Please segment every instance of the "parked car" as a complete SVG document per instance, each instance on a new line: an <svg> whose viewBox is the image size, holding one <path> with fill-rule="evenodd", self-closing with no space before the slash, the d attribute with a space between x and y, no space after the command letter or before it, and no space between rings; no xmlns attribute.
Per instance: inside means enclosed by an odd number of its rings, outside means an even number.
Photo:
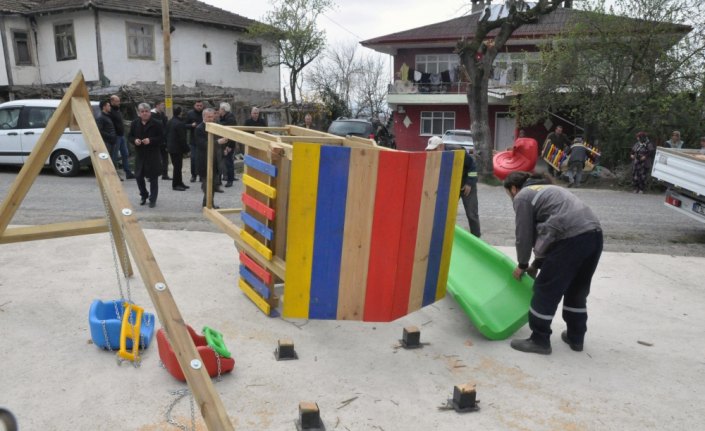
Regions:
<svg viewBox="0 0 705 431"><path fill-rule="evenodd" d="M449 145L459 147L461 147L471 154L475 153L474 152L474 144L471 130L457 129L448 130L442 135L442 140L445 145Z"/></svg>
<svg viewBox="0 0 705 431"><path fill-rule="evenodd" d="M371 139L375 138L375 133L374 125L369 121L361 119L349 119L344 117L340 117L331 123L328 129L328 133L339 136L347 136L351 135Z"/></svg>
<svg viewBox="0 0 705 431"><path fill-rule="evenodd" d="M26 161L61 100L37 99L26 99L7 102L0 104L0 165L23 165ZM90 165L90 154L80 131L72 131L67 128L61 136L45 163L50 166L57 175L64 177L77 175L81 166ZM98 102L91 102L94 114L98 113Z"/></svg>

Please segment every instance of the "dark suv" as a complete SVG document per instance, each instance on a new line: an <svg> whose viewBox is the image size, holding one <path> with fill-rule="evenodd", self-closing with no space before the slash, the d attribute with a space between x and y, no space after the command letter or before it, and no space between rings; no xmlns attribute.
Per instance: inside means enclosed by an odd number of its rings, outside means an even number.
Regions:
<svg viewBox="0 0 705 431"><path fill-rule="evenodd" d="M328 133L339 136L346 136L351 135L369 139L375 139L375 132L373 124L369 121L360 119L349 119L344 117L340 117L331 123L328 129Z"/></svg>

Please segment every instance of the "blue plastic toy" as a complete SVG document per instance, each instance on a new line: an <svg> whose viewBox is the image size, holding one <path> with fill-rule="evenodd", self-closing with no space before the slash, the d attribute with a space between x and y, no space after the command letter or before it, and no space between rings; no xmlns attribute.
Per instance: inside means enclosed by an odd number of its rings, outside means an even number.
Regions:
<svg viewBox="0 0 705 431"><path fill-rule="evenodd" d="M120 339L122 323L122 318L124 311L123 300L118 300L106 301L94 300L90 306L89 315L89 322L92 340L95 345L103 349L112 350L118 350L120 347ZM140 335L140 348L145 349L149 346L154 334L155 319L153 314L145 312L142 316ZM128 338L126 349L132 349L132 340ZM130 316L131 322L134 324L135 314L133 311Z"/></svg>

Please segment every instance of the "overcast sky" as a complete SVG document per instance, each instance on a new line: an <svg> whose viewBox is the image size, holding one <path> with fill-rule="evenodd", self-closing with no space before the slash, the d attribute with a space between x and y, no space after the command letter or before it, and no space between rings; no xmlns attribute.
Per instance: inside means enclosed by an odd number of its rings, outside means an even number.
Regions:
<svg viewBox="0 0 705 431"><path fill-rule="evenodd" d="M464 14L468 9L470 0L338 0L335 9L327 12L319 18L318 26L326 31L328 42L333 43L337 41L364 40L404 30L447 20ZM271 4L270 1L263 2L235 0L201 0L208 4L230 11L249 18L261 21Z"/></svg>

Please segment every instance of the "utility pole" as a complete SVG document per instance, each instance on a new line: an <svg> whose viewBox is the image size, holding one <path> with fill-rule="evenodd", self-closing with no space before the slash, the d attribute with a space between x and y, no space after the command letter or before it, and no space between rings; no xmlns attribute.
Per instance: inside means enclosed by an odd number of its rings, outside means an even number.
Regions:
<svg viewBox="0 0 705 431"><path fill-rule="evenodd" d="M172 118L173 114L172 86L171 63L170 34L169 0L162 0L162 21L163 35L164 57L165 89L164 96L167 118Z"/></svg>

